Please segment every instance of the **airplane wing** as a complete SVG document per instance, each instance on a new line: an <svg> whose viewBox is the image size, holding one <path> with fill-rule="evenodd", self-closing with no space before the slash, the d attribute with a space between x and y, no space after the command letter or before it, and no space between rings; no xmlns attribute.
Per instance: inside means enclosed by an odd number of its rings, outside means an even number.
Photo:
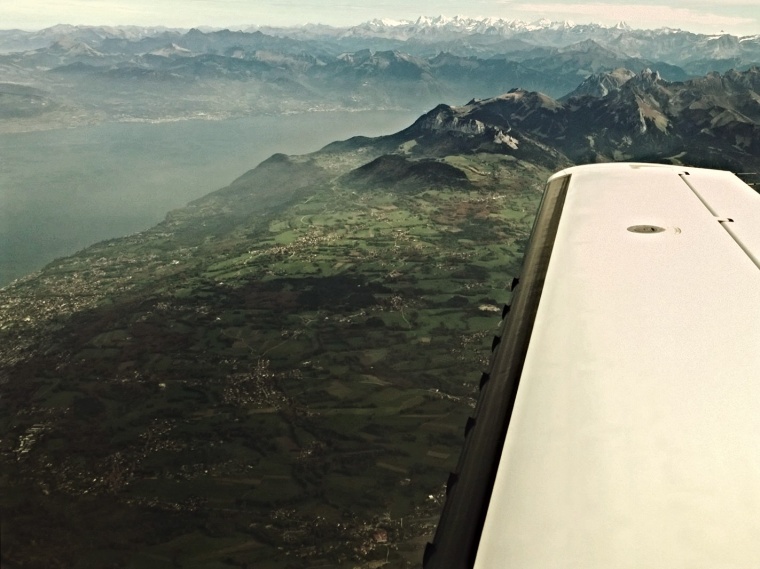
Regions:
<svg viewBox="0 0 760 569"><path fill-rule="evenodd" d="M602 164L569 168L549 178L526 252L523 267L493 351L489 372L483 374L478 404L465 429L465 441L458 466L447 482L447 500L433 541L425 550L424 569L488 568L553 569L716 567L747 568L760 566L760 274L760 196L730 172L649 164Z"/></svg>

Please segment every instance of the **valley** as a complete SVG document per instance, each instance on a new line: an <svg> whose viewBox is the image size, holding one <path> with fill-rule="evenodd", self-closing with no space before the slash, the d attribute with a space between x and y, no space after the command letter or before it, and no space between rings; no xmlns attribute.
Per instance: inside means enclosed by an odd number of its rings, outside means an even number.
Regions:
<svg viewBox="0 0 760 569"><path fill-rule="evenodd" d="M213 203L178 212L151 231L99 244L49 266L42 277L19 282L3 300L2 330L20 332L24 340L6 344L1 363L14 376L4 387L5 400L26 411L6 426L15 435L4 442L5 482L26 490L5 500L4 507L18 521L8 536L19 555L31 555L24 544L40 531L55 538L49 549L34 554L36 565L124 563L140 567L149 558L199 567L214 560L280 568L288 557L321 560L339 568L390 556L398 566L416 566L421 545L431 535L442 500L442 482L456 460L466 413L474 406L478 376L514 275L547 171L504 157L479 155L456 161L470 173L465 188L422 187L406 195L368 190L334 179L307 190L287 207L233 226L206 224L214 239L196 229L197 219L214 220ZM98 549L82 548L76 535L102 515L110 521L93 535ZM151 520L152 537L130 527L137 516ZM338 166L329 154L312 158L324 171ZM50 360L27 357L46 345Z"/></svg>

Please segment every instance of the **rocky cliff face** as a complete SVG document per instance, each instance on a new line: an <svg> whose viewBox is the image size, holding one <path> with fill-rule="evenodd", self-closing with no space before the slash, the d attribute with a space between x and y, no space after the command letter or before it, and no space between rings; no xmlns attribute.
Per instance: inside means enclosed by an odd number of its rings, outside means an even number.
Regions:
<svg viewBox="0 0 760 569"><path fill-rule="evenodd" d="M585 95L596 97L601 97L605 96L611 92L617 90L626 82L635 76L635 73L630 70L623 68L619 68L611 72L592 74L583 81L577 88L560 99L564 101L572 97L577 97Z"/></svg>

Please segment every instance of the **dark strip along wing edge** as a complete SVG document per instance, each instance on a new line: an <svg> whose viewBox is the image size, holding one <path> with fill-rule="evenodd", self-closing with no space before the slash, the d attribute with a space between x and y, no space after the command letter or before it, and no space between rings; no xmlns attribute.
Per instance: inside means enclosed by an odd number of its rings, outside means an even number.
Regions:
<svg viewBox="0 0 760 569"><path fill-rule="evenodd" d="M570 179L568 175L553 180L546 186L525 254L519 279L513 281L513 295L511 307L505 308L500 337L495 338L488 372L481 377L481 390L474 415L468 419L465 429L465 441L456 470L450 474L447 485L446 500L433 541L427 544L423 560L424 569L468 569L474 564L525 359Z"/></svg>

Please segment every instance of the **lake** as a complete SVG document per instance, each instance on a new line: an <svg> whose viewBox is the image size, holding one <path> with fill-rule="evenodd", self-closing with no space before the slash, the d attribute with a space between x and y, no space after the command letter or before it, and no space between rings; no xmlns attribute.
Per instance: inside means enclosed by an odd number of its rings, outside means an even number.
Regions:
<svg viewBox="0 0 760 569"><path fill-rule="evenodd" d="M71 129L0 135L0 286L41 268L55 258L71 254L95 242L144 230L161 221L167 212L226 185L274 153L301 154L314 151L333 141L357 135L374 136L396 132L410 125L423 111L318 112L280 116L261 116L219 121L184 121L160 123L110 123Z"/></svg>

